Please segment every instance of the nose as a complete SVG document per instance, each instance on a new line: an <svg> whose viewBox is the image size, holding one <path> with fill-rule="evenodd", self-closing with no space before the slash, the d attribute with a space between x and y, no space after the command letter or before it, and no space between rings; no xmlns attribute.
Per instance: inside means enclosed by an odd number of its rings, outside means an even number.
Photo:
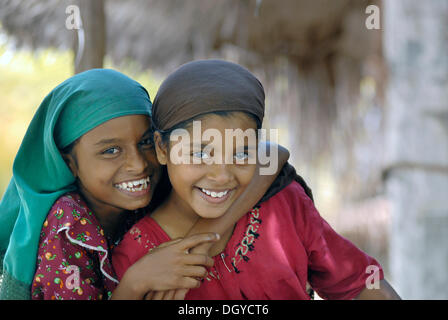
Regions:
<svg viewBox="0 0 448 320"><path fill-rule="evenodd" d="M231 168L229 168L229 165L223 164L211 164L209 169L208 178L212 181L218 186L226 185L230 183L233 179L234 177Z"/></svg>
<svg viewBox="0 0 448 320"><path fill-rule="evenodd" d="M131 173L140 174L144 172L147 169L148 163L142 152L137 148L133 148L133 149L128 151L127 153L125 167L127 171Z"/></svg>

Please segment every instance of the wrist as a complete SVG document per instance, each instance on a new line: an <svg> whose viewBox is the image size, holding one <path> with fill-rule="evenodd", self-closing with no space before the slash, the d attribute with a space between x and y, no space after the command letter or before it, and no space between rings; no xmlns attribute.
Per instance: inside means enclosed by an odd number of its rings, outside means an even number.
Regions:
<svg viewBox="0 0 448 320"><path fill-rule="evenodd" d="M146 293L144 289L145 285L143 281L137 277L132 266L125 272L123 277L117 287L112 296L114 298L115 293L118 289L118 295L116 299L124 299L141 300Z"/></svg>

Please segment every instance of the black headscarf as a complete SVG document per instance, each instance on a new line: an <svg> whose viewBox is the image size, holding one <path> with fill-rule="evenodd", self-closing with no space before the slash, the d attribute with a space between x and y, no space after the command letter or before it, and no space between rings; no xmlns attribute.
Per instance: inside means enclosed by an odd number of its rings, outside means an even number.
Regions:
<svg viewBox="0 0 448 320"><path fill-rule="evenodd" d="M161 85L153 103L152 116L156 128L163 131L171 128L180 123L206 113L221 111L238 111L247 112L255 116L261 124L264 116L264 104L265 96L263 86L255 76L242 66L230 62L219 60L198 60L183 65L167 77Z"/></svg>

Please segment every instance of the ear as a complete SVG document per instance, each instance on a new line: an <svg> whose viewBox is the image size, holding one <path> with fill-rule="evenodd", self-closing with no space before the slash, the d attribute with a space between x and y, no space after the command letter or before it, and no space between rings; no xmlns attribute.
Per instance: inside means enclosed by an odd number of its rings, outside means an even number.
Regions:
<svg viewBox="0 0 448 320"><path fill-rule="evenodd" d="M66 154L62 154L62 156L65 162L76 179L77 175L78 168L77 163L75 156L72 153L68 153Z"/></svg>
<svg viewBox="0 0 448 320"><path fill-rule="evenodd" d="M156 152L157 158L158 160L161 165L166 165L168 160L168 150L167 146L163 143L162 138L160 132L156 131L155 133L154 131L154 139Z"/></svg>

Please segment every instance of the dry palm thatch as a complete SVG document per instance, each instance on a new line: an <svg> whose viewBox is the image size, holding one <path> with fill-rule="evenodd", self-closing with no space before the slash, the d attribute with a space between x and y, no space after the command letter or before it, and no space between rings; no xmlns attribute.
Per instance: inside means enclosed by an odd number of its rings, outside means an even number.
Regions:
<svg viewBox="0 0 448 320"><path fill-rule="evenodd" d="M316 166L328 162L340 181L348 181L346 192L355 198L375 192L379 178L380 158L366 159L358 156L364 148L381 148L381 141L372 136L381 133L382 83L385 77L382 64L381 31L370 31L365 28L365 8L373 1L363 0L213 0L135 0L131 1L105 0L107 55L118 63L128 60L137 61L142 68L151 68L165 74L181 64L192 59L218 57L235 61L247 66L257 74L265 85L267 93L267 114L270 127L282 128L288 132L286 143L291 149L296 165ZM67 6L78 1L36 0L2 0L0 4L0 20L4 29L15 37L17 44L35 48L52 46L66 48L73 47L74 32L65 28ZM374 93L365 97L360 94L360 82L365 76L373 79ZM365 117L378 118L381 123L366 133ZM358 138L368 134L374 140L360 143ZM357 188L359 184L369 185L369 188Z"/></svg>

